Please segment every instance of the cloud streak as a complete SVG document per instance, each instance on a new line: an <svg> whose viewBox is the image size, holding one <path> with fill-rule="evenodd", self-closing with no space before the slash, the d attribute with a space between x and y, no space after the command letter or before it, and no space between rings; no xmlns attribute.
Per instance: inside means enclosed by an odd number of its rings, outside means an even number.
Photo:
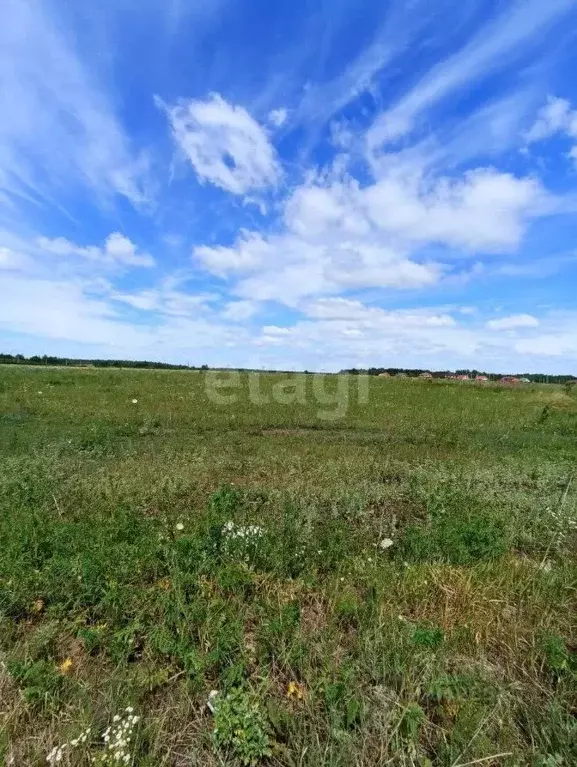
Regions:
<svg viewBox="0 0 577 767"><path fill-rule="evenodd" d="M11 198L53 206L55 197L64 198L74 189L85 189L102 204L115 195L121 195L137 206L146 204L149 199L146 183L147 160L133 151L106 92L80 62L63 29L62 24L47 12L47 5L37 0L9 0L3 9L3 22L0 29L0 155L0 188Z"/></svg>
<svg viewBox="0 0 577 767"><path fill-rule="evenodd" d="M455 54L439 64L428 74L394 106L378 117L367 134L367 142L370 150L375 151L383 145L411 132L419 115L447 98L451 94L507 66L516 58L527 52L537 36L542 37L549 27L557 23L566 16L577 12L573 0L554 0L544 3L539 0L516 0L496 19L481 29L474 38Z"/></svg>

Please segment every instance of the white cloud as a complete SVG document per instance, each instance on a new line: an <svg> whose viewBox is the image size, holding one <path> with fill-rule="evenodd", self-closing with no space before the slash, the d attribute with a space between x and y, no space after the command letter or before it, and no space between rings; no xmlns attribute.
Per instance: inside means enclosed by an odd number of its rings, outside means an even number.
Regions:
<svg viewBox="0 0 577 767"><path fill-rule="evenodd" d="M369 307L359 301L339 297L320 299L305 305L303 309L307 316L315 319L331 321L351 321L364 324L363 326L376 328L399 323L400 320L405 327L454 327L456 323L453 317L445 313L439 313L429 310L404 310L388 311L379 307Z"/></svg>
<svg viewBox="0 0 577 767"><path fill-rule="evenodd" d="M570 362L563 367L564 372L571 369L575 370L575 362L577 359L577 328L574 321L569 329L559 328L553 333L543 334L519 340L514 345L513 349L514 353L526 355L534 357L549 358L556 357L567 358Z"/></svg>
<svg viewBox="0 0 577 767"><path fill-rule="evenodd" d="M259 233L242 230L235 245L231 247L221 246L198 246L194 248L193 253L194 258L199 260L207 270L216 275L223 277L232 272L245 272L264 265L272 256L269 242Z"/></svg>
<svg viewBox="0 0 577 767"><path fill-rule="evenodd" d="M255 233L244 233L232 247L195 248L194 256L201 259L206 268L217 276L240 275L240 279L231 290L239 296L260 301L271 300L293 305L302 297L337 293L346 288L379 287L408 288L434 284L440 276L440 266L433 264L421 264L410 260L402 254L384 246L372 245L357 238L338 242L338 229L321 239L313 240L288 232L266 238Z"/></svg>
<svg viewBox="0 0 577 767"><path fill-rule="evenodd" d="M419 47L419 40L426 39L431 48L440 41L447 41L447 27L442 21L446 14L450 14L455 28L468 21L470 14L469 2L456 5L453 0L438 0L433 7L428 0L412 0L412 2L403 2L375 5L373 11L380 8L381 12L376 14L374 32L371 42L360 50L341 72L327 81L308 83L296 112L295 122L302 121L321 125L356 101L364 94L370 94L375 102L379 102L379 78L389 69L393 71L404 66L402 58L414 46ZM354 6L349 3L333 3L325 7L330 11L322 22L321 39L314 43L324 50L338 49L341 38L335 36L333 22L340 10L345 12L341 20L341 33L345 30Z"/></svg>
<svg viewBox="0 0 577 767"><path fill-rule="evenodd" d="M577 363L577 313L553 313L516 324L517 333L495 333L481 316L455 318L446 307L419 307L389 310L341 297L318 298L300 303L301 318L289 325L276 321L260 328L243 326L240 315L246 316L256 307L250 302L230 302L219 310L215 296L180 292L167 283L132 294L95 289L82 281L32 278L5 273L0 311L0 327L22 335L20 350L33 349L27 353L50 353L54 350L78 348L78 356L155 359L219 365L336 370L350 366L397 365L437 368L470 366L512 372L542 368L566 370ZM125 306L144 312L136 324Z"/></svg>
<svg viewBox="0 0 577 767"><path fill-rule="evenodd" d="M538 113L536 121L526 134L525 139L528 144L545 140L560 134L577 141L577 109L573 109L571 103L567 100L555 97L549 96L547 103L542 107ZM568 156L570 160L577 161L577 144L570 149Z"/></svg>
<svg viewBox="0 0 577 767"><path fill-rule="evenodd" d="M149 254L137 252L137 248L128 238L117 232L108 236L105 242L104 251L107 256L118 262L129 266L150 267L154 266L154 260Z"/></svg>
<svg viewBox="0 0 577 767"><path fill-rule="evenodd" d="M288 115L288 110L285 108L279 108L270 111L268 115L268 121L276 127L280 127L286 122Z"/></svg>
<svg viewBox="0 0 577 767"><path fill-rule="evenodd" d="M533 328L539 326L539 320L530 314L519 314L505 317L498 319L491 320L487 322L487 327L492 330L513 330L521 328Z"/></svg>
<svg viewBox="0 0 577 767"><path fill-rule="evenodd" d="M214 275L236 280L231 290L243 299L274 300L293 305L304 297L334 295L346 290L374 287L400 289L430 287L439 281L447 268L441 263L419 257L420 250L431 245L477 253L505 252L518 248L530 218L540 214L548 197L539 182L531 178L520 178L488 168L471 171L457 179L425 175L418 163L396 164L377 181L365 187L344 175L322 184L312 182L296 188L284 204L284 230L276 234L242 231L232 246L198 246L192 256Z"/></svg>
<svg viewBox="0 0 577 767"><path fill-rule="evenodd" d="M60 256L79 256L101 264L119 264L134 267L151 267L155 265L154 259L147 253L139 252L136 246L129 239L118 232L114 232L107 237L102 247L92 246L80 246L62 237L52 239L44 237L39 237L37 243L41 250Z"/></svg>
<svg viewBox="0 0 577 767"><path fill-rule="evenodd" d="M338 299L323 299L309 304L304 308L308 318L297 322L289 328L274 326L263 327L259 342L266 346L291 348L318 360L317 365L330 362L330 369L355 366L392 365L403 358L410 364L419 359L417 366L433 365L449 353L472 361L480 348L480 341L470 329L458 325L450 315L427 309L389 310L368 307L357 301Z"/></svg>
<svg viewBox="0 0 577 767"><path fill-rule="evenodd" d="M531 178L518 178L508 173L502 173L490 168L481 168L467 173L461 179L453 180L448 178L428 179L417 176L391 174L370 187L362 194L368 215L376 227L409 242L435 242L458 248L464 248L479 252L501 251L516 247L522 238L527 220L538 213L546 198L546 194L538 181Z"/></svg>
<svg viewBox="0 0 577 767"><path fill-rule="evenodd" d="M355 366L405 366L442 368L474 367L503 372L517 372L555 367L565 372L577 363L577 313L549 314L540 319L538 333L535 325L519 327L519 332L514 334L491 332L480 318L456 320L443 309L425 308L390 310L367 306L358 301L338 297L310 302L302 308L307 317L288 327L278 326L264 326L257 342L265 348L273 347L277 356L283 348L303 361L318 360L317 366L329 363L331 369Z"/></svg>
<svg viewBox="0 0 577 767"><path fill-rule="evenodd" d="M264 129L243 107L229 104L219 94L213 94L207 101L184 101L173 107L167 107L166 112L171 125L175 141L189 159L201 181L207 181L233 194L244 195L248 192L276 185L281 176L281 170L274 149Z"/></svg>
<svg viewBox="0 0 577 767"><path fill-rule="evenodd" d="M252 301L244 300L246 301L235 301L227 304L221 313L221 318L234 322L242 322L254 316L258 310L258 304Z"/></svg>
<svg viewBox="0 0 577 767"><path fill-rule="evenodd" d="M536 121L527 133L525 138L528 143L544 140L558 133L563 133L577 139L577 110L573 110L569 101L557 97L549 96L547 103L539 110Z"/></svg>
<svg viewBox="0 0 577 767"><path fill-rule="evenodd" d="M494 21L482 28L477 35L458 52L438 65L392 108L380 115L367 134L368 148L373 151L413 130L416 118L424 111L446 98L456 90L470 86L475 81L509 65L514 58L529 50L533 39L542 36L546 29L567 14L575 11L573 0L517 0L506 5L506 10Z"/></svg>
<svg viewBox="0 0 577 767"><path fill-rule="evenodd" d="M22 270L29 264L29 260L28 256L20 252L11 249L7 247L0 247L0 270Z"/></svg>
<svg viewBox="0 0 577 767"><path fill-rule="evenodd" d="M175 289L166 284L161 284L160 287L131 292L109 291L108 296L111 300L131 307L142 312L153 313L159 316L174 317L198 318L210 311L210 305L217 297L211 294L191 294L184 291Z"/></svg>
<svg viewBox="0 0 577 767"><path fill-rule="evenodd" d="M81 354L100 356L157 359L185 358L188 362L199 363L198 352L208 352L223 365L225 349L236 342L240 345L246 342L247 335L241 326L223 323L214 315L201 314L197 305L195 312L172 314L168 311L150 315L141 323L135 324L121 311L119 305L107 295L96 295L80 281L28 278L8 275L3 281L3 299L0 303L0 329L6 328L15 333L26 334L41 340L41 348L46 349L49 340L83 344ZM190 295L186 299L192 303L195 297ZM148 305L155 304L152 297Z"/></svg>
<svg viewBox="0 0 577 767"><path fill-rule="evenodd" d="M108 96L94 77L89 74L66 39L62 21L52 12L56 6L35 0L4 3L0 40L0 186L13 200L33 202L40 200L55 206L55 200L81 188L93 193L99 202L108 203L113 194L120 194L138 206L149 201L146 157L133 151Z"/></svg>

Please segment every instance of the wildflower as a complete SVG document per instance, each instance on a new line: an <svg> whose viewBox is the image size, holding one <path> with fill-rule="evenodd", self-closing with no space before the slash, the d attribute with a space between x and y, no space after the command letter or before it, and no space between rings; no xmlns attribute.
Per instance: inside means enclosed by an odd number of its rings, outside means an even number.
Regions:
<svg viewBox="0 0 577 767"><path fill-rule="evenodd" d="M304 696L304 689L303 685L293 681L288 684L286 695L287 698L295 698L298 700L302 700Z"/></svg>
<svg viewBox="0 0 577 767"><path fill-rule="evenodd" d="M135 399L135 398L131 400L131 403L134 404L138 404L138 399Z"/></svg>
<svg viewBox="0 0 577 767"><path fill-rule="evenodd" d="M70 658L66 658L58 667L59 672L64 675L67 675L72 670L73 666L73 660Z"/></svg>
<svg viewBox="0 0 577 767"><path fill-rule="evenodd" d="M391 547L394 543L392 539L388 538L383 538L379 543L379 547L383 550L385 550Z"/></svg>
<svg viewBox="0 0 577 767"><path fill-rule="evenodd" d="M176 530L179 531L183 531L184 529L184 524L180 522L176 524Z"/></svg>
<svg viewBox="0 0 577 767"><path fill-rule="evenodd" d="M44 393L41 391L36 392L39 394L37 395L41 395Z"/></svg>
<svg viewBox="0 0 577 767"><path fill-rule="evenodd" d="M86 743L87 739L92 729L89 727L76 738L67 743L54 747L47 756L47 761L49 764L53 764L61 762L66 749L72 749L77 747L78 745Z"/></svg>
<svg viewBox="0 0 577 767"><path fill-rule="evenodd" d="M102 734L102 738L104 746L104 750L98 764L109 765L129 764L131 761L130 748L133 735L133 730L135 726L139 721L140 717L133 714L134 709L132 706L128 706L122 715L117 714L113 716L112 724Z"/></svg>
<svg viewBox="0 0 577 767"><path fill-rule="evenodd" d="M207 702L207 706L213 715L216 710L217 704L217 700L219 696L219 690L211 690L208 696Z"/></svg>

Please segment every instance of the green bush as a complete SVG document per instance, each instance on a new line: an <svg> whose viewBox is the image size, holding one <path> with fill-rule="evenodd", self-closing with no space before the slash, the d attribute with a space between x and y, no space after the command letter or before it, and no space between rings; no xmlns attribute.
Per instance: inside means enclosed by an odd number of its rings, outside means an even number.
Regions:
<svg viewBox="0 0 577 767"><path fill-rule="evenodd" d="M270 726L261 708L255 695L242 687L234 687L226 695L218 697L215 702L215 717L213 733L213 742L216 749L228 752L244 765L255 765L266 757L270 757L272 753L269 732Z"/></svg>
<svg viewBox="0 0 577 767"><path fill-rule="evenodd" d="M65 683L65 678L59 673L54 664L46 660L30 661L19 661L13 660L8 662L7 667L9 672L20 688L23 696L27 703L36 708L54 709L58 707Z"/></svg>

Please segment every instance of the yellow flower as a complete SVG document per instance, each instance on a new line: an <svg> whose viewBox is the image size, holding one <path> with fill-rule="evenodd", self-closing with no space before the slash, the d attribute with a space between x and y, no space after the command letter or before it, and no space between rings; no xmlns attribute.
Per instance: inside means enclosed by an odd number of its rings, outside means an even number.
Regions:
<svg viewBox="0 0 577 767"><path fill-rule="evenodd" d="M64 675L67 675L72 670L73 664L73 660L70 658L66 658L58 667L59 672Z"/></svg>
<svg viewBox="0 0 577 767"><path fill-rule="evenodd" d="M45 604L43 600L42 599L38 599L33 603L32 610L32 611L36 613L40 613L43 612Z"/></svg>
<svg viewBox="0 0 577 767"><path fill-rule="evenodd" d="M301 684L291 681L288 685L286 695L289 698L295 698L300 701L304 696L304 688Z"/></svg>

